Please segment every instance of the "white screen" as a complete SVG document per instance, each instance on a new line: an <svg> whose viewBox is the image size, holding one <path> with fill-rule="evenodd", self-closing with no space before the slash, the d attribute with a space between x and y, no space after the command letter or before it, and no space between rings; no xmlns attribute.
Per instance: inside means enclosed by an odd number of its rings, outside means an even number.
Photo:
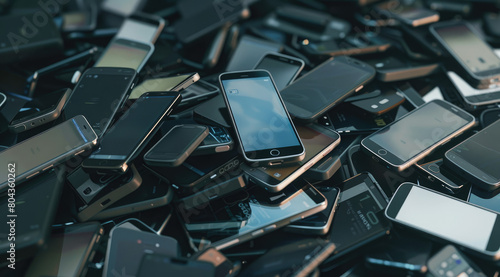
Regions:
<svg viewBox="0 0 500 277"><path fill-rule="evenodd" d="M417 229L422 230L440 237L445 238L475 249L484 250L486 249L496 218L496 214L455 200L424 189L413 187L397 215L396 220L403 222Z"/></svg>
<svg viewBox="0 0 500 277"><path fill-rule="evenodd" d="M153 25L131 19L125 20L116 36L118 38L122 38L134 41L137 41L145 43L152 43L158 29L158 26Z"/></svg>

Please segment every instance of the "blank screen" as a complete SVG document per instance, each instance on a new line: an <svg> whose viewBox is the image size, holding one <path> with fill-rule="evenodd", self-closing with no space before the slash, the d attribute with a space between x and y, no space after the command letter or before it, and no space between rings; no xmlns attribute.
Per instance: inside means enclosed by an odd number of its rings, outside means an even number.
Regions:
<svg viewBox="0 0 500 277"><path fill-rule="evenodd" d="M268 70L271 74L279 91L286 87L292 80L292 79L300 68L300 65L296 64L287 63L277 60L269 58L265 58L255 69L263 69Z"/></svg>
<svg viewBox="0 0 500 277"><path fill-rule="evenodd" d="M149 51L145 49L141 49L132 47L121 43L113 42L102 55L94 67L120 67L131 68L139 71L140 68Z"/></svg>

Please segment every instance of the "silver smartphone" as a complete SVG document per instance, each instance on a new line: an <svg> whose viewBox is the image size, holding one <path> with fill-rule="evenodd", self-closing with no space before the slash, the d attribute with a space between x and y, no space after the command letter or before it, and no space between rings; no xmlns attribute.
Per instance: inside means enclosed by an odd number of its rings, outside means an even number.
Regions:
<svg viewBox="0 0 500 277"><path fill-rule="evenodd" d="M480 106L483 106L500 102L500 86L490 88L482 89L477 89L473 87L457 74L452 71L448 71L447 74L450 80L453 84L465 103L465 108L469 110L474 110Z"/></svg>
<svg viewBox="0 0 500 277"><path fill-rule="evenodd" d="M0 153L0 164L4 165L0 170L0 191L12 188L24 181L59 164L68 159L92 148L97 142L97 136L83 115L78 115L37 135L23 141L1 152Z"/></svg>
<svg viewBox="0 0 500 277"><path fill-rule="evenodd" d="M154 44L141 42L120 38L116 38L111 41L103 52L98 60L93 67L122 67L135 69L138 73L142 69L154 51Z"/></svg>

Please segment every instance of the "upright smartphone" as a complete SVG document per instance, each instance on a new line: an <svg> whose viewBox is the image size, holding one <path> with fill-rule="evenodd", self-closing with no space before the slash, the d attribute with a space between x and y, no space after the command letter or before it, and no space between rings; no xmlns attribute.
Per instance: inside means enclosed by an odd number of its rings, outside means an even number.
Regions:
<svg viewBox="0 0 500 277"><path fill-rule="evenodd" d="M183 163L206 137L209 132L208 128L205 126L193 124L185 124L181 125L176 125L161 138L143 157L145 163L152 166L163 166L176 167Z"/></svg>
<svg viewBox="0 0 500 277"><path fill-rule="evenodd" d="M295 80L302 70L304 66L304 61L300 59L290 56L282 54L276 53L269 53L264 56L261 59L257 64L254 69L263 69L269 71L272 76L278 90L279 92L283 89L288 85Z"/></svg>
<svg viewBox="0 0 500 277"><path fill-rule="evenodd" d="M80 154L96 145L97 141L97 136L89 124L83 116L79 115L17 144L1 152L0 153L0 164L6 165L0 171L0 191L4 191L8 188L13 188L26 180L59 164L72 157Z"/></svg>
<svg viewBox="0 0 500 277"><path fill-rule="evenodd" d="M91 222L87 223L70 225L55 231L49 239L47 247L38 253L30 265L25 276L35 277L36 276L86 276L88 262L94 255L99 241L104 232L101 226L98 222Z"/></svg>
<svg viewBox="0 0 500 277"><path fill-rule="evenodd" d="M403 183L399 187L389 203L385 212L386 217L395 222L438 238L455 243L474 254L490 260L500 260L500 216L496 213L478 206L471 204L411 183Z"/></svg>
<svg viewBox="0 0 500 277"><path fill-rule="evenodd" d="M402 171L410 166L428 154L434 149L450 140L474 125L475 121L475 117L448 102L440 100L434 100L416 109L389 125L363 139L361 143L363 149L367 154L376 159L382 161L391 168Z"/></svg>
<svg viewBox="0 0 500 277"><path fill-rule="evenodd" d="M226 73L221 74L219 78L224 98L244 157L248 162L268 166L278 165L288 162L295 162L303 160L305 153L304 147L271 76L269 72L261 70Z"/></svg>
<svg viewBox="0 0 500 277"><path fill-rule="evenodd" d="M391 0L375 5L375 11L381 15L390 18L395 18L399 21L412 27L416 27L432 23L439 21L440 17L438 12L431 10L421 6L415 5L408 5L395 0Z"/></svg>
<svg viewBox="0 0 500 277"><path fill-rule="evenodd" d="M474 87L479 88L487 88L491 85L500 83L500 58L494 52L490 46L484 41L480 37L470 24L464 21L449 21L431 25L429 29L431 33L437 40L454 58L462 68L466 75L470 84ZM474 48L474 52L469 50Z"/></svg>
<svg viewBox="0 0 500 277"><path fill-rule="evenodd" d="M498 146L497 139L500 135L500 119L493 123L461 143L449 150L445 154L445 165L454 171L481 188L488 191L492 191L500 187L500 172L498 172L498 164L500 161L500 147Z"/></svg>
<svg viewBox="0 0 500 277"><path fill-rule="evenodd" d="M64 107L63 118L71 118L79 114L84 115L98 136L102 137L112 123L115 116L118 111L123 105L135 83L136 71L128 68L106 67L93 67L84 72L69 99Z"/></svg>
<svg viewBox="0 0 500 277"><path fill-rule="evenodd" d="M129 99L136 99L140 97L144 93L152 91L180 91L188 87L198 81L200 77L198 73L192 73L188 74L184 74L176 76L162 77L154 78L145 80L139 84L133 89L131 95L130 93ZM184 96L182 100L184 101Z"/></svg>
<svg viewBox="0 0 500 277"><path fill-rule="evenodd" d="M129 108L117 121L113 126L102 138L99 149L93 152L81 165L85 168L91 168L103 171L111 171L124 172L128 169L128 164L140 151L152 137L161 121L172 112L173 108L180 102L180 95L175 92L149 92L144 94L135 102Z"/></svg>
<svg viewBox="0 0 500 277"><path fill-rule="evenodd" d="M463 101L466 105L465 106L466 109L474 110L479 107L488 105L500 102L500 87L496 86L491 88L481 89L477 89L473 87L463 79L459 75L452 71L448 71L447 74L451 82L452 82Z"/></svg>
<svg viewBox="0 0 500 277"><path fill-rule="evenodd" d="M100 58L95 63L94 67L119 67L130 68L140 72L154 51L154 45L151 43L147 43L119 38L115 38L110 42L106 48L101 54Z"/></svg>
<svg viewBox="0 0 500 277"><path fill-rule="evenodd" d="M180 258L173 256L154 254L145 254L142 259L138 270L135 276L140 277L156 276L164 274L167 271L169 275L176 276L215 276L215 266L211 263L206 261L188 260L184 258Z"/></svg>
<svg viewBox="0 0 500 277"><path fill-rule="evenodd" d="M465 256L453 245L449 244L444 247L440 251L430 258L427 264L429 271L433 276L440 277L444 277L453 274L453 276L469 276L486 277L486 275L469 259Z"/></svg>
<svg viewBox="0 0 500 277"><path fill-rule="evenodd" d="M27 102L19 111L9 124L9 130L18 133L37 127L55 120L59 117L64 106L72 93L71 89L66 88L43 95Z"/></svg>
<svg viewBox="0 0 500 277"><path fill-rule="evenodd" d="M146 43L150 43L155 44L155 43L163 29L165 25L165 20L161 17L150 14L140 13L142 12L136 12L125 19L120 28L118 32L115 36L115 38L120 38Z"/></svg>
<svg viewBox="0 0 500 277"><path fill-rule="evenodd" d="M304 126L300 125L296 127L302 142L305 148L305 156L303 160L297 163L288 166L272 167L251 167L243 164L242 167L252 181L263 186L268 190L272 192L277 192L282 190L310 168L311 167L322 158L333 150L340 142L340 135L334 131L314 124Z"/></svg>
<svg viewBox="0 0 500 277"><path fill-rule="evenodd" d="M299 120L306 121L312 121L332 108L353 93L358 91L375 76L375 71L373 67L349 57L342 56L329 59L290 85L281 92L285 104L291 115Z"/></svg>

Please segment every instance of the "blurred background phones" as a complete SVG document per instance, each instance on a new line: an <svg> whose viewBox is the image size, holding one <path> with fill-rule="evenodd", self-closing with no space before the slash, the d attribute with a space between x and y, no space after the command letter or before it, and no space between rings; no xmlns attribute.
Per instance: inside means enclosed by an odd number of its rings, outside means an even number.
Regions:
<svg viewBox="0 0 500 277"><path fill-rule="evenodd" d="M126 1L118 0L104 0L101 4L100 8L105 11L121 16L126 17L130 15L136 11L140 11L142 9L146 2L145 0L124 0Z"/></svg>
<svg viewBox="0 0 500 277"><path fill-rule="evenodd" d="M478 267L478 266L469 259L463 254L452 244L447 245L430 258L427 263L430 273L437 277L445 277L448 272L452 272L453 276L465 276L463 275L472 276L484 277L486 276Z"/></svg>
<svg viewBox="0 0 500 277"><path fill-rule="evenodd" d="M119 38L114 38L108 45L94 65L94 67L118 67L131 68L139 72L140 72L154 51L154 44L141 42ZM128 59L122 59L125 55Z"/></svg>
<svg viewBox="0 0 500 277"><path fill-rule="evenodd" d="M452 71L447 72L448 77L453 84L461 99L464 104L465 108L469 110L474 110L482 107L500 102L500 86L494 86L490 88L478 89L473 87L463 79L459 75Z"/></svg>
<svg viewBox="0 0 500 277"><path fill-rule="evenodd" d="M187 88L198 81L201 77L196 73L192 73L188 74L184 74L175 76L161 77L160 76L144 80L135 87L130 94L129 99L136 99L140 97L143 93L157 91L181 91ZM184 102L184 96L182 100Z"/></svg>
<svg viewBox="0 0 500 277"><path fill-rule="evenodd" d="M348 35L342 39L323 41L312 41L305 39L299 42L302 49L304 49L308 54L323 56L337 56L346 55L350 56L374 53L383 52L391 47L391 43L387 40L375 33L371 32L361 32L359 29L357 32Z"/></svg>
<svg viewBox="0 0 500 277"><path fill-rule="evenodd" d="M118 32L115 36L115 38L120 38L146 43L150 43L154 44L158 38L163 29L165 25L165 20L161 17L150 14L141 13L135 13L126 18L122 24Z"/></svg>
<svg viewBox="0 0 500 277"><path fill-rule="evenodd" d="M226 67L226 71L232 71L249 70L255 68L257 62L265 55L270 52L280 52L282 49L282 45L276 42L268 41L248 35L245 35L240 38L237 46L228 63Z"/></svg>
<svg viewBox="0 0 500 277"><path fill-rule="evenodd" d="M402 23L415 27L424 25L439 21L440 17L438 12L425 8L420 1L407 1L403 3L395 0L391 0L375 5L375 11L381 15L390 18L395 18Z"/></svg>
<svg viewBox="0 0 500 277"><path fill-rule="evenodd" d="M304 66L304 61L300 59L285 55L277 53L268 53L259 61L255 67L255 69L264 69L270 72L272 77L275 82L277 88L280 92L284 88L289 84L294 81L296 77L300 74Z"/></svg>
<svg viewBox="0 0 500 277"><path fill-rule="evenodd" d="M190 260L170 256L155 254L145 254L143 257L138 270L136 276L141 277L160 275L166 272L176 276L187 274L187 276L214 276L215 272L215 265L209 262L200 260Z"/></svg>

